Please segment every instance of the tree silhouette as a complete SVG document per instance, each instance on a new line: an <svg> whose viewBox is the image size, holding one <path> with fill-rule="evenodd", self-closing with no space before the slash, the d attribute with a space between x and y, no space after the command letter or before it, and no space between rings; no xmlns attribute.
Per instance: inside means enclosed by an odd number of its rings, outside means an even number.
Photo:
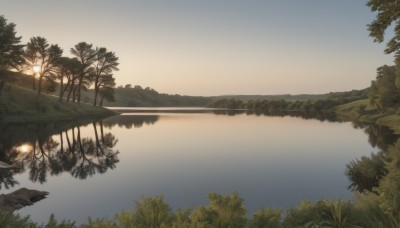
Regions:
<svg viewBox="0 0 400 228"><path fill-rule="evenodd" d="M78 79L79 79L79 74L81 66L79 61L75 58L61 57L60 62L57 73L57 77L60 82L60 88L59 99L61 102L65 94L68 90L69 92L68 93L67 102L69 101L70 97L71 94L74 89ZM64 78L66 81L66 83L64 83Z"/></svg>
<svg viewBox="0 0 400 228"><path fill-rule="evenodd" d="M0 189L12 187L19 183L12 177L19 172L29 172L29 179L34 182L43 183L47 181L49 175L56 176L66 172L70 173L74 178L84 179L93 175L105 173L110 169L114 169L119 161L118 156L119 152L114 149L118 141L114 135L108 132L104 132L102 121L93 123L93 137L81 138L81 131L79 126L75 126L71 128L62 130L55 134L47 131L40 130L29 134L29 140L23 139L19 140L15 138L3 148L0 140L0 161L13 165L13 169L0 169ZM28 151L20 152L17 145L21 145L21 141L25 147L32 148ZM43 125L42 128L47 129Z"/></svg>
<svg viewBox="0 0 400 228"><path fill-rule="evenodd" d="M77 44L76 44L74 48L71 48L71 54L73 55L80 61L81 65L79 72L79 76L77 88L77 100L79 104L81 100L81 92L82 88L84 85L84 81L85 77L89 77L91 73L92 72L93 72L92 64L96 61L96 54L97 54L95 49L93 49L93 45L85 42L81 42Z"/></svg>
<svg viewBox="0 0 400 228"><path fill-rule="evenodd" d="M57 45L50 45L46 39L38 36L39 37L34 37L29 40L31 41L27 43L25 54L26 66L30 68L36 66L40 66L40 69L38 73L39 78L38 87L38 94L40 94L42 89L42 82L44 78L54 81L59 62L63 52L61 48Z"/></svg>
<svg viewBox="0 0 400 228"><path fill-rule="evenodd" d="M7 21L4 17L0 15L0 70L12 69L21 70L21 66L24 60L23 57L23 47L25 46L20 44L21 40L21 37L16 36L15 25L14 23L7 23Z"/></svg>
<svg viewBox="0 0 400 228"><path fill-rule="evenodd" d="M103 106L103 101L104 99L109 102L114 102L115 100L115 92L113 86L109 85L105 85L104 87L99 89L100 101L100 106ZM115 86L115 83L114 84Z"/></svg>
<svg viewBox="0 0 400 228"><path fill-rule="evenodd" d="M102 47L96 50L96 55L94 65L93 77L94 87L94 100L93 105L96 106L97 104L97 99L100 88L107 86L111 87L111 88L115 86L115 83L111 73L115 71L119 70L117 66L119 65L118 60L114 52L109 52L106 48Z"/></svg>

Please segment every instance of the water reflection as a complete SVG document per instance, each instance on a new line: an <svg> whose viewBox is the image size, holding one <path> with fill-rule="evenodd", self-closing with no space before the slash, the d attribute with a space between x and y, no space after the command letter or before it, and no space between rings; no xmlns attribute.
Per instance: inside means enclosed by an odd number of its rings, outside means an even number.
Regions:
<svg viewBox="0 0 400 228"><path fill-rule="evenodd" d="M275 116L284 117L288 116L293 117L299 117L305 119L314 119L322 121L335 122L342 122L337 116L334 112L316 112L294 111L290 111L268 110L263 111L243 110L213 110L213 113L217 115L225 115L232 116L244 114L248 115L265 116Z"/></svg>
<svg viewBox="0 0 400 228"><path fill-rule="evenodd" d="M121 116L116 116L110 117L102 121L105 127L111 128L117 125L119 127L124 127L128 129L132 129L132 125L135 128L139 128L141 127L145 124L150 125L154 124L159 120L159 116L157 115L119 115Z"/></svg>
<svg viewBox="0 0 400 228"><path fill-rule="evenodd" d="M386 151L390 145L393 145L400 137L400 135L396 134L395 131L387 127L379 125L364 123L358 122L354 122L352 126L356 129L363 129L364 131L368 136L368 142L372 145L370 146L376 147L384 151Z"/></svg>
<svg viewBox="0 0 400 228"><path fill-rule="evenodd" d="M19 183L13 178L16 173L29 172L29 181L41 183L46 182L48 175L55 176L59 175L64 172L68 172L74 177L80 179L84 179L97 173L101 174L106 172L109 169L113 169L119 161L118 157L119 151L113 149L119 140L110 132L104 133L103 124L101 120L89 120L73 124L71 122L57 123L32 123L25 127L20 124L6 124L0 125L1 132L7 132L7 134L2 134L0 138L0 161L13 167L0 169L0 188L11 188ZM91 122L93 129L93 136L83 137L81 133L81 127L86 126Z"/></svg>
<svg viewBox="0 0 400 228"><path fill-rule="evenodd" d="M283 117L289 116L292 117L298 117L306 120L311 119L315 119L320 121L337 122L345 122L337 117L336 113L332 112L315 112L293 111L278 111L274 110L259 112L250 111L242 110L215 110L212 112L216 115L225 115L232 116L245 114L248 115ZM400 137L400 135L396 134L395 131L385 126L367 123L357 122L353 122L352 125L355 129L362 129L368 136L368 141L372 147L376 147L382 150L387 150L389 146L394 144Z"/></svg>
<svg viewBox="0 0 400 228"><path fill-rule="evenodd" d="M110 117L106 119L56 122L42 122L26 124L16 123L0 123L0 161L13 166L9 168L0 168L0 189L13 187L19 183L14 177L17 173L29 172L29 179L33 182L43 183L47 181L48 175L55 176L65 172L70 173L74 178L85 179L96 174L101 174L110 169L114 169L119 161L118 156L119 151L113 149L119 140L110 132L105 133L104 128L123 127L127 129L139 128L145 125L154 125L162 116L153 114L133 113L124 115ZM284 116L299 117L305 119L316 119L322 121L336 122L340 121L333 112L283 112L278 111L262 112L251 112L243 110L211 110L216 115L226 115L230 116L241 115L274 116ZM384 151L400 137L392 130L386 127L371 124L353 123L354 128L363 130L368 136L370 145ZM87 136L83 137L81 133L81 127L86 127L92 125L92 132Z"/></svg>

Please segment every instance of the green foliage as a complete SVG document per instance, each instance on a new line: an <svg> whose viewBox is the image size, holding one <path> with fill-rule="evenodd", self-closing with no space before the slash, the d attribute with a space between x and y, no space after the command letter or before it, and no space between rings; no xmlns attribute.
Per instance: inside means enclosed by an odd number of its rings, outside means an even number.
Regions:
<svg viewBox="0 0 400 228"><path fill-rule="evenodd" d="M215 100L209 103L207 106L213 108L217 108L234 109L241 109L245 108L245 104L241 100L229 99L222 98L224 99Z"/></svg>
<svg viewBox="0 0 400 228"><path fill-rule="evenodd" d="M19 70L20 66L23 62L23 48L25 46L20 44L21 38L16 36L15 25L14 23L7 23L7 21L4 17L0 15L0 70L9 69L15 69Z"/></svg>
<svg viewBox="0 0 400 228"><path fill-rule="evenodd" d="M383 153L379 153L377 154L373 154L369 157L365 156L361 157L361 159L357 159L352 161L346 165L346 170L345 172L351 182L350 188L360 192L373 191L373 188L378 187L379 183L381 179L387 172L384 166Z"/></svg>
<svg viewBox="0 0 400 228"><path fill-rule="evenodd" d="M154 228L158 227L165 226L169 223L171 215L171 209L169 205L165 203L164 199L162 195L159 195L153 198L143 198L137 202L133 213L134 213L133 219L135 224L139 227L143 227Z"/></svg>
<svg viewBox="0 0 400 228"><path fill-rule="evenodd" d="M354 90L343 92L333 92L322 94L305 94L293 95L289 94L277 95L226 95L222 96L210 97L214 100L228 99L240 100L244 102L247 102L251 100L255 101L256 100L282 100L294 102L297 101L305 101L309 100L312 101L321 100L334 99L332 100L338 99L342 99L357 100L366 98L366 88L361 90Z"/></svg>
<svg viewBox="0 0 400 228"><path fill-rule="evenodd" d="M385 167L387 169L387 173L381 181L379 186L377 190L379 194L381 202L380 206L385 212L394 216L395 217L400 217L400 157L400 140L388 149L387 160Z"/></svg>
<svg viewBox="0 0 400 228"><path fill-rule="evenodd" d="M51 215L47 224L47 225L44 226L44 228L72 228L76 227L75 224L75 222L67 221L64 220L60 223L56 220L54 215L52 213Z"/></svg>
<svg viewBox="0 0 400 228"><path fill-rule="evenodd" d="M359 213L357 209L352 202L338 201L326 201L322 200L315 203L314 204L308 201L303 201L299 207L290 209L287 213L283 223L284 227L336 227L334 228L361 227L359 225L362 220L362 213Z"/></svg>
<svg viewBox="0 0 400 228"><path fill-rule="evenodd" d="M144 88L137 85L133 87L130 85L124 87L120 86L111 90L108 86L105 86L99 90L100 98L104 97L103 105L106 106L133 107L200 107L204 107L211 99L206 97L186 96L160 93L153 89L148 87ZM82 92L82 95L89 98L90 103L94 101L94 90L90 90L86 92Z"/></svg>
<svg viewBox="0 0 400 228"><path fill-rule="evenodd" d="M283 223L284 227L299 227L304 226L312 222L318 223L322 221L323 220L322 213L324 211L326 211L326 209L323 202L318 202L314 204L309 201L303 201L298 208L292 208L287 211L285 219Z"/></svg>
<svg viewBox="0 0 400 228"><path fill-rule="evenodd" d="M400 101L400 90L397 89L395 85L396 75L396 66L388 66L384 65L384 66L377 68L377 75L376 80L371 82L371 86L368 92L368 96L370 100L370 104L374 106L381 112L385 111L388 107L396 107Z"/></svg>
<svg viewBox="0 0 400 228"><path fill-rule="evenodd" d="M309 100L304 101L270 100L255 100L257 101L250 100L245 103L241 100L227 99L221 99L219 100L215 100L209 103L208 107L216 108L233 109L244 109L253 111L257 114L274 112L275 111L294 111L313 112L317 112L328 111L341 104L347 103L350 100L346 99L338 99L316 100L313 101Z"/></svg>
<svg viewBox="0 0 400 228"><path fill-rule="evenodd" d="M214 193L208 194L208 198L210 202L208 209L212 212L210 214L215 216L211 217L212 224L214 224L218 227L243 227L246 223L246 209L243 204L243 199L239 197L238 193L235 192L230 195L221 195Z"/></svg>
<svg viewBox="0 0 400 228"><path fill-rule="evenodd" d="M9 213L0 213L0 227L5 228L10 228L21 227L19 228L30 227L35 226L35 224L31 221L29 216L25 217L21 217L17 214Z"/></svg>
<svg viewBox="0 0 400 228"><path fill-rule="evenodd" d="M393 146L389 147L387 151L380 158L384 165L385 175L380 178L379 185L370 192L367 191L365 194L361 195L357 205L361 211L365 214L365 227L399 227L400 223L400 191L399 193L400 185L400 141L397 141ZM364 170L373 169L377 162L369 162L364 163ZM378 156L370 160L375 160L380 157Z"/></svg>
<svg viewBox="0 0 400 228"><path fill-rule="evenodd" d="M221 195L214 193L208 194L209 206L206 207L202 206L193 211L191 217L191 224L195 227L244 227L246 223L246 209L243 204L243 199L239 197L237 193L235 192L230 195Z"/></svg>
<svg viewBox="0 0 400 228"><path fill-rule="evenodd" d="M267 208L266 208L256 211L252 217L251 227L258 228L268 227L273 228L277 228L282 227L281 224L282 211L280 210L273 209Z"/></svg>
<svg viewBox="0 0 400 228"><path fill-rule="evenodd" d="M329 212L325 214L326 218L322 223L323 224L329 226L327 227L340 228L352 228L361 227L357 225L357 218L353 217L352 216L352 211L354 211L353 205L349 202L337 201L338 202L329 201L325 203L328 208L329 208Z"/></svg>
<svg viewBox="0 0 400 228"><path fill-rule="evenodd" d="M179 228L190 227L190 217L192 213L193 210L191 209L179 209L173 213L172 216L172 222L171 226L175 228Z"/></svg>
<svg viewBox="0 0 400 228"><path fill-rule="evenodd" d="M372 0L369 0L367 4L373 12L377 13L376 17L373 22L368 25L369 35L374 39L374 43L375 42L383 43L385 39L385 33L392 24L394 24L394 35L389 40L386 45L385 53L388 54L394 53L395 57L395 61L397 68L397 73L394 85L398 88L400 88L400 12L400 1L396 0L392 1Z"/></svg>
<svg viewBox="0 0 400 228"><path fill-rule="evenodd" d="M81 225L82 228L117 228L118 226L114 221L106 219L97 219L93 220L93 219L89 217L88 219L88 223L86 224Z"/></svg>
<svg viewBox="0 0 400 228"><path fill-rule="evenodd" d="M207 208L204 206L200 206L192 212L190 217L190 221L193 227L210 227L215 226L214 222L213 220L216 216L214 212L208 208Z"/></svg>
<svg viewBox="0 0 400 228"><path fill-rule="evenodd" d="M392 23L395 24L394 29L394 35L387 44L387 47L384 52L388 54L393 53L399 54L400 46L400 2L396 0L392 1L373 0L369 0L367 4L373 12L377 12L376 18L372 23L368 25L368 29L372 38L374 38L374 41L380 43L384 41L385 37L385 32L389 27Z"/></svg>

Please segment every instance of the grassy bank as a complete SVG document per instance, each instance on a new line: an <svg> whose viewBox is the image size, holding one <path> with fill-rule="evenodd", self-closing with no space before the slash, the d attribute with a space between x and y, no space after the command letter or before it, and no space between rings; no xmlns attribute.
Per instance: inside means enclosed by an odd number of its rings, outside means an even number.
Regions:
<svg viewBox="0 0 400 228"><path fill-rule="evenodd" d="M87 104L81 104L70 102L68 103L64 101L60 102L57 97L43 94L37 95L36 91L12 85L7 85L0 97L0 121L26 121L49 120L58 120L73 119L85 117L105 116L117 114L115 112L101 107L97 107Z"/></svg>
<svg viewBox="0 0 400 228"><path fill-rule="evenodd" d="M361 100L352 102L342 105L336 107L336 113L342 118L351 120L356 121L371 123L382 125L389 127L396 131L398 133L400 133L400 116L398 110L395 108L388 108L383 112L379 112L375 107L371 106L368 99Z"/></svg>

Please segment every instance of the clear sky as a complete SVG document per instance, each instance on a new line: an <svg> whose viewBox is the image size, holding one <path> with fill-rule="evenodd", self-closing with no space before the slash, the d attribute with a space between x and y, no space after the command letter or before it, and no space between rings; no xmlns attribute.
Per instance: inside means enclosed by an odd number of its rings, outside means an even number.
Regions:
<svg viewBox="0 0 400 228"><path fill-rule="evenodd" d="M384 64L393 64L393 57L383 54L384 44L375 44L369 36L365 25L372 21L375 15L365 6L366 0L303 0L133 0L70 0L66 1L44 0L16 0L8 1L2 0L0 12L9 21L17 24L16 31L26 43L32 36L44 36L50 43L59 44L64 50L64 55L70 56L69 49L79 42L85 41L96 46L102 46L116 53L120 60L120 71L114 73L118 85L130 84L153 88L160 92L176 94L195 95L252 94L319 93L366 88L375 77L376 68Z"/></svg>

